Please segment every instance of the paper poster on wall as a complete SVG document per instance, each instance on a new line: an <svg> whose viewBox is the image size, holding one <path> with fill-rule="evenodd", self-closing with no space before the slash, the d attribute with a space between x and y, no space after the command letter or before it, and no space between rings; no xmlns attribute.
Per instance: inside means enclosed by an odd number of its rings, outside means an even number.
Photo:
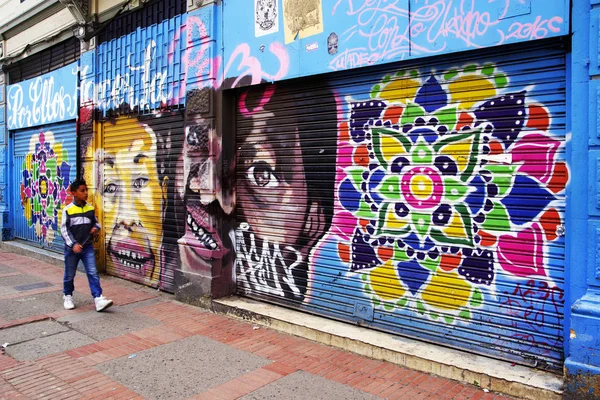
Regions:
<svg viewBox="0 0 600 400"><path fill-rule="evenodd" d="M279 15L277 0L255 0L254 5L255 27L255 36L260 37L269 34L279 32L279 23L278 25Z"/></svg>
<svg viewBox="0 0 600 400"><path fill-rule="evenodd" d="M285 44L289 44L298 38L305 38L323 32L323 23L322 0L283 0Z"/></svg>

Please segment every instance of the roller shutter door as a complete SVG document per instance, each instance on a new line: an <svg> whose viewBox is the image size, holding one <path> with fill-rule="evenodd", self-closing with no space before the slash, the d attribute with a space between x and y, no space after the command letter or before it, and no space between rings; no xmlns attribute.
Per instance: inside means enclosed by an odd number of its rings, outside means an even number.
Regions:
<svg viewBox="0 0 600 400"><path fill-rule="evenodd" d="M14 144L13 145L12 192L15 197L12 203L15 222L15 237L47 249L59 252L63 252L64 242L60 234L60 222L62 215L62 209L73 201L68 188L76 173L76 127L74 122L69 122L38 127L20 131L13 131Z"/></svg>
<svg viewBox="0 0 600 400"><path fill-rule="evenodd" d="M123 117L111 122L104 122L102 140L103 152L101 164L102 184L98 185L102 191L103 223L107 273L154 287L173 292L174 272L177 262L177 240L180 234L175 223L173 204L176 167L181 151L181 139L183 135L183 116L178 114L173 116L128 118Z"/></svg>
<svg viewBox="0 0 600 400"><path fill-rule="evenodd" d="M236 122L237 158L237 289L240 294L379 329L542 368L561 369L563 357L565 188L569 174L565 159L565 50L557 43L539 45L517 46L393 65L369 70L361 69L312 81L288 82L246 89L239 93Z"/></svg>

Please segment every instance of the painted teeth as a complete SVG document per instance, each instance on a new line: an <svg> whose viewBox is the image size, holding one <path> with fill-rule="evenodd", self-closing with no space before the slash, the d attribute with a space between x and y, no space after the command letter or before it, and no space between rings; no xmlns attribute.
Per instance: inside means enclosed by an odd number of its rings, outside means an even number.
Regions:
<svg viewBox="0 0 600 400"><path fill-rule="evenodd" d="M116 253L119 260L124 266L138 270L141 269L142 264L147 261L143 256L136 252L128 250L119 249Z"/></svg>
<svg viewBox="0 0 600 400"><path fill-rule="evenodd" d="M187 219L187 224L190 228L198 240L206 247L212 250L218 249L218 246L216 242L212 237L212 235L203 228L197 224L197 223L188 212Z"/></svg>

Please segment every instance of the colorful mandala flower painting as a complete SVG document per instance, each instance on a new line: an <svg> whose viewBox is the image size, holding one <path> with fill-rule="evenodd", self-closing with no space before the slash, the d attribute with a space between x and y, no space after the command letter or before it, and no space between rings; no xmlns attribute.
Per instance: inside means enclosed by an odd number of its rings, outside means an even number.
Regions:
<svg viewBox="0 0 600 400"><path fill-rule="evenodd" d="M549 132L551 117L546 107L531 100L526 90L511 91L507 76L491 65L471 66L441 73L417 71L400 72L373 86L369 100L358 101L348 97L348 120L342 124L339 157L343 178L338 183L337 195L342 208L334 218L334 224L346 240L338 243L339 258L348 263L350 271L362 277L365 291L370 295L375 305L389 310L409 304L420 313L452 323L458 318L471 318L471 310L482 305L484 288L493 288L498 274L520 277L546 277L548 267L545 263L548 244L560 237L563 219L560 203L568 178L568 169L561 157L562 141Z"/></svg>
<svg viewBox="0 0 600 400"><path fill-rule="evenodd" d="M20 193L21 203L28 226L33 228L37 238L47 244L51 244L59 233L59 228L62 208L73 200L68 190L71 181L70 176L71 167L67 150L63 148L62 143L56 143L51 132L45 131L30 140L30 151L26 156L22 166L22 175L20 187Z"/></svg>

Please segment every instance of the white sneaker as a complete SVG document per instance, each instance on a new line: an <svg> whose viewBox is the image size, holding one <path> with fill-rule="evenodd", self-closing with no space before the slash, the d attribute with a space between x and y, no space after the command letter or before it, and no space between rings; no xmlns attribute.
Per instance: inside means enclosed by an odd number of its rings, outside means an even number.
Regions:
<svg viewBox="0 0 600 400"><path fill-rule="evenodd" d="M105 296L101 295L102 296L97 297L94 299L96 308L96 311L99 312L104 310L112 306L113 302L112 300L108 300Z"/></svg>
<svg viewBox="0 0 600 400"><path fill-rule="evenodd" d="M64 295L64 308L67 310L71 310L75 308L75 306L73 302L73 296L71 295Z"/></svg>

